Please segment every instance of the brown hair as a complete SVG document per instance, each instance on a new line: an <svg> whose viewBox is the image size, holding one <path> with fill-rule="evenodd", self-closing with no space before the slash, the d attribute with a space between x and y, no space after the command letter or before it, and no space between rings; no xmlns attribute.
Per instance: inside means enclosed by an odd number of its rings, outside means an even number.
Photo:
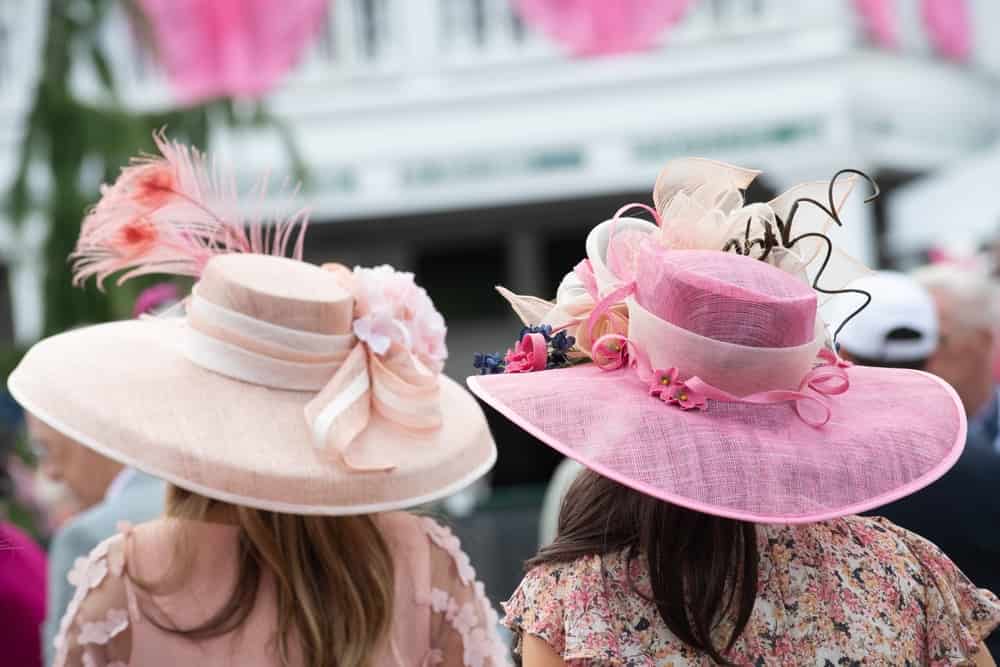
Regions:
<svg viewBox="0 0 1000 667"><path fill-rule="evenodd" d="M293 641L297 641L307 667L366 667L389 630L393 607L394 573L391 553L371 515L335 517L290 515L227 504L170 485L167 496L167 516L195 520L224 516L239 527L238 576L232 593L227 602L203 624L183 629L151 619L160 629L197 640L225 635L239 627L252 611L263 572L273 574L277 600L277 646L282 665L291 665ZM196 553L185 540L179 539L172 570L161 582L137 582L148 590L171 588L181 582Z"/></svg>
<svg viewBox="0 0 1000 667"><path fill-rule="evenodd" d="M646 556L654 602L664 623L680 640L721 664L732 664L721 655L731 649L747 625L755 603L758 575L758 556L755 526L750 523L716 517L685 509L645 495L616 483L589 470L584 470L570 487L562 503L556 540L525 565L529 569L543 564L568 562L581 557L625 551L629 561ZM724 619L732 622L733 630L721 645L716 644L713 635Z"/></svg>

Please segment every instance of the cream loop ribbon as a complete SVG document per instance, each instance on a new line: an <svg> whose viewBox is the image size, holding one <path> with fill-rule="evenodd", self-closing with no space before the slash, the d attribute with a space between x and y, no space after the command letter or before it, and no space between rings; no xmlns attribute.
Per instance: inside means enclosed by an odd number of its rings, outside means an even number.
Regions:
<svg viewBox="0 0 1000 667"><path fill-rule="evenodd" d="M199 296L194 292L188 301L182 349L187 359L202 368L230 378L274 389L316 393L315 397L305 405L304 414L317 448L338 455L349 468L356 471L383 471L395 468L395 462L352 446L369 425L374 411L399 428L408 432L425 431L441 426L438 377L401 346L394 346L384 355L377 355L353 334L321 334L293 329L257 319L217 305Z"/></svg>

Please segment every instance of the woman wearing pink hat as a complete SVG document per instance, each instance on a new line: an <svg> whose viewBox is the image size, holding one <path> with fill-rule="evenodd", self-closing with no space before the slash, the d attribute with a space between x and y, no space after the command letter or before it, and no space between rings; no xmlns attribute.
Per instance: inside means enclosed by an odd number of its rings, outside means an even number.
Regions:
<svg viewBox="0 0 1000 667"><path fill-rule="evenodd" d="M199 277L185 305L162 315L80 329L42 341L31 350L9 380L10 392L37 418L108 457L168 481L167 518L130 528L103 543L69 575L77 589L56 641L56 666L221 665L292 667L504 664L506 650L496 634L497 620L455 536L434 521L397 511L441 498L485 475L496 456L484 417L469 394L440 373L445 356L443 319L410 275L385 267L349 270L337 265L322 267L283 257L289 246L301 258L301 217L272 225L246 224L228 184L198 153L156 137L164 157L144 160L126 169L85 220L76 255L77 280L128 270L126 277L155 271Z"/></svg>
<svg viewBox="0 0 1000 667"><path fill-rule="evenodd" d="M852 366L837 357L831 334L818 314L818 293L865 304L868 295L841 289L862 267L834 249L829 235L852 179L802 185L766 204L743 205L741 192L757 173L714 162L688 159L668 163L654 190L656 224L620 216L595 228L587 240L587 257L564 282L555 303L504 292L528 327L506 357L481 357L482 375L468 382L477 395L541 441L585 466L563 500L556 539L528 563L528 573L506 606L505 624L514 631L525 667L568 665L993 665L981 641L1000 623L1000 602L991 592L976 588L935 545L882 519L855 516L931 484L957 460L964 443L966 417L955 392L938 378L918 371Z"/></svg>

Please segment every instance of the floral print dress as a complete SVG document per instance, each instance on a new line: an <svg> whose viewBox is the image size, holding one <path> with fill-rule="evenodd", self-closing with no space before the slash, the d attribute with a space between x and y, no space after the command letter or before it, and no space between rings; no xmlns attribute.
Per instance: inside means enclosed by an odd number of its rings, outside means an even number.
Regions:
<svg viewBox="0 0 1000 667"><path fill-rule="evenodd" d="M749 624L727 657L737 665L848 667L867 665L968 665L982 640L1000 623L1000 602L992 592L976 588L945 554L928 541L881 518L851 516L822 523L794 526L757 526L760 561L758 595ZM505 623L520 641L525 632L545 640L570 666L625 665L632 667L683 667L715 664L709 658L679 641L662 622L656 607L640 594L651 595L647 566L641 557L630 561L622 552L537 567L528 573L506 606ZM718 629L728 638L732 625Z"/></svg>

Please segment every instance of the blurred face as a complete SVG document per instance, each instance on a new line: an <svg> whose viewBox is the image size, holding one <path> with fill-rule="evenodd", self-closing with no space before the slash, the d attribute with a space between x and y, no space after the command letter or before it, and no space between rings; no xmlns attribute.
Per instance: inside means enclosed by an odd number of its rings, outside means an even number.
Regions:
<svg viewBox="0 0 1000 667"><path fill-rule="evenodd" d="M939 314L940 332L940 342L937 350L930 360L927 370L943 379L953 386L966 404L967 409L974 414L980 406L971 404L970 397L981 396L983 388L991 386L994 351L994 337L989 329L972 329L962 326L955 316L954 305L945 293L931 292Z"/></svg>
<svg viewBox="0 0 1000 667"><path fill-rule="evenodd" d="M121 465L106 458L79 444L29 414L27 420L28 431L32 446L39 458L41 471L53 480L63 483L76 497L84 510L102 501L111 482L121 469Z"/></svg>

